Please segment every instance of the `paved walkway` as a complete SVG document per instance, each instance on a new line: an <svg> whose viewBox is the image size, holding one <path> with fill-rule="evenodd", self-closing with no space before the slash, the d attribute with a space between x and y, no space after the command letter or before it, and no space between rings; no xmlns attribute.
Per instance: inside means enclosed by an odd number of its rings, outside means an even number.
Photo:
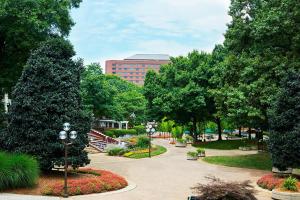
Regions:
<svg viewBox="0 0 300 200"><path fill-rule="evenodd" d="M214 176L223 180L230 181L239 181L250 180L258 191L257 196L259 200L271 200L271 193L258 188L255 183L259 177L266 173L265 171L235 168L213 165L201 161L190 161L186 160L186 152L192 150L193 147L183 148L177 148L169 144L167 140L155 140L154 142L168 148L167 153L151 158L146 158L137 160L120 157L110 157L103 154L90 154L91 162L90 167L105 169L115 172L125 177L131 182L135 183L137 187L125 192L118 192L107 194L105 193L70 197L69 200L156 200L186 200L191 193L191 187L199 183L204 183L208 182L205 176ZM207 155L231 155L252 154L256 151L245 152L237 150L222 151L212 150L206 150ZM27 199L34 200L36 199L29 196L13 196L16 198L6 198L0 194L0 200L20 200ZM37 200L56 200L59 198L50 198L44 197Z"/></svg>
<svg viewBox="0 0 300 200"><path fill-rule="evenodd" d="M186 152L192 150L193 147L183 148L177 148L171 145L169 145L167 140L156 140L155 143L162 145L168 148L168 152L159 156L154 157L150 159L148 158L136 160L119 157L109 157L102 154L96 154L90 155L91 161L90 167L94 167L113 171L125 177L129 180L136 183L137 187L131 191L101 196L93 195L80 196L72 197L72 200L150 200L186 200L191 193L190 188L198 183L204 183L208 181L205 177L208 176L215 176L224 180L237 181L251 180L254 186L259 177L266 173L265 171L235 168L213 165L200 161L190 161L186 160ZM212 150L206 150L208 155L221 155L231 155L252 154L256 151L245 152L237 150L222 151ZM256 187L258 191L257 196L259 200L271 200L271 194Z"/></svg>

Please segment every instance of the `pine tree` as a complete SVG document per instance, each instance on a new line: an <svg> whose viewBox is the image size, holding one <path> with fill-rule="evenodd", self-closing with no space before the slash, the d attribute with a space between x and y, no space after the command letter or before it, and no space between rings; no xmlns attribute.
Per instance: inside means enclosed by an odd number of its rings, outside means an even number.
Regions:
<svg viewBox="0 0 300 200"><path fill-rule="evenodd" d="M80 76L83 69L81 61L73 61L72 58L75 54L73 47L70 43L62 38L53 38L43 43L37 50L32 53L14 90L12 96L12 106L11 104L8 120L8 129L5 142L5 148L10 151L26 153L34 156L38 159L41 169L45 170L49 170L55 165L59 165L63 164L64 147L58 137L58 133L62 130L62 125L65 121L71 123L71 130L76 130L78 134L77 138L69 148L69 158L68 162L74 167L82 166L89 163L88 157L84 149L88 142L87 133L90 128L90 118L88 114L84 112L81 105L80 92Z"/></svg>
<svg viewBox="0 0 300 200"><path fill-rule="evenodd" d="M273 165L281 170L284 170L289 167L299 167L300 165L300 103L300 75L299 71L295 71L297 72L290 73L284 81L283 80L282 91L278 94L277 100L272 109L270 120L271 130L270 141L269 145L272 157Z"/></svg>

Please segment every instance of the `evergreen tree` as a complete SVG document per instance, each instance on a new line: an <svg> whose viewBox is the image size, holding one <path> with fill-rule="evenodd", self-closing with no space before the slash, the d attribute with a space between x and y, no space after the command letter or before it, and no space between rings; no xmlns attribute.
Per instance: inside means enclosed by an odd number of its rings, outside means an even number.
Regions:
<svg viewBox="0 0 300 200"><path fill-rule="evenodd" d="M77 138L69 148L69 158L68 162L74 167L82 166L89 163L88 157L84 149L88 142L87 133L90 128L90 119L87 113L84 113L81 105L80 92L80 76L83 69L81 61L74 61L71 59L75 54L72 45L67 41L61 38L54 38L43 43L37 50L32 53L14 90L12 96L13 101L10 110L8 120L8 130L5 136L5 148L9 151L26 153L34 156L38 159L40 166L43 170L49 170L55 165L62 165L64 160L64 148L62 142L58 139L58 134L62 129L62 125L65 121L71 123L71 130L76 130L78 134Z"/></svg>
<svg viewBox="0 0 300 200"><path fill-rule="evenodd" d="M299 71L295 72L291 72L283 82L282 89L277 98L276 102L272 108L272 111L270 119L271 130L270 141L269 145L272 157L273 165L281 170L284 170L289 167L294 167L298 168L300 165L300 105L300 75Z"/></svg>

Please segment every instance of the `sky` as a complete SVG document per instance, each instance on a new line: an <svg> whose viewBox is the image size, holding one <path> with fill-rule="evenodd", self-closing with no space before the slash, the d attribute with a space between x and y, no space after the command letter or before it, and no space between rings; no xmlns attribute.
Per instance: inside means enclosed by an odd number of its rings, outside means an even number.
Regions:
<svg viewBox="0 0 300 200"><path fill-rule="evenodd" d="M230 18L228 15L230 0L84 0L78 9L73 9L71 13L73 19L76 24L72 29L69 38L73 44L77 53L77 57L83 58L86 65L95 62L99 62L103 68L105 60L114 59L123 59L137 53L143 53L168 54L171 56L185 55L195 49L201 51L211 52L215 45L223 42L226 29L226 24L230 22Z"/></svg>

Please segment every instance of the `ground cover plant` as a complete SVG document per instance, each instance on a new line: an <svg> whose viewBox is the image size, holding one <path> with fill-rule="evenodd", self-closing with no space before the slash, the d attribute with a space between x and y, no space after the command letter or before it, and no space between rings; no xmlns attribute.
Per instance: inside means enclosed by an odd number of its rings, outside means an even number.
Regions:
<svg viewBox="0 0 300 200"><path fill-rule="evenodd" d="M38 162L32 157L26 155L20 154L12 154L8 153L0 152L0 191L4 190L9 189L24 187L31 187L35 185L39 176L39 169Z"/></svg>
<svg viewBox="0 0 300 200"><path fill-rule="evenodd" d="M254 197L255 191L250 183L250 181L240 182L225 182L215 178L210 178L212 181L208 184L199 184L191 189L197 194L197 200L257 200L255 196Z"/></svg>
<svg viewBox="0 0 300 200"><path fill-rule="evenodd" d="M212 149L229 150L238 149L238 148L246 145L249 146L255 146L256 144L256 142L255 141L247 140L223 140L221 141L216 141L206 142L196 143L192 145L195 147L199 147L208 149Z"/></svg>
<svg viewBox="0 0 300 200"><path fill-rule="evenodd" d="M137 159L145 158L149 156L149 149L144 149L142 150L137 150L131 151L127 153L124 154L124 157L130 158ZM150 153L152 157L155 156L165 153L168 150L165 147L157 145L156 145L152 147L151 152L152 153Z"/></svg>
<svg viewBox="0 0 300 200"><path fill-rule="evenodd" d="M293 191L298 190L298 192L300 188L300 184L299 180L290 177L286 179L283 177L279 176L275 174L267 174L263 176L257 181L258 186L259 186L270 191L276 188L280 188L284 190L288 190Z"/></svg>
<svg viewBox="0 0 300 200"><path fill-rule="evenodd" d="M209 163L214 164L227 166L231 167L248 168L253 169L266 170L270 171L272 167L272 164L271 159L269 154L265 153L260 153L258 154L249 155L233 156L213 156L204 158L203 160Z"/></svg>
<svg viewBox="0 0 300 200"><path fill-rule="evenodd" d="M124 188L128 185L127 181L122 177L118 175L108 171L104 170L99 170L88 168L82 168L77 171L73 171L72 173L86 174L87 176L83 178L77 179L68 179L68 191L70 196L77 195L85 194L98 193L116 190ZM45 195L58 196L62 196L64 189L64 185L63 181L57 181L49 185L45 185L42 190L42 194Z"/></svg>

